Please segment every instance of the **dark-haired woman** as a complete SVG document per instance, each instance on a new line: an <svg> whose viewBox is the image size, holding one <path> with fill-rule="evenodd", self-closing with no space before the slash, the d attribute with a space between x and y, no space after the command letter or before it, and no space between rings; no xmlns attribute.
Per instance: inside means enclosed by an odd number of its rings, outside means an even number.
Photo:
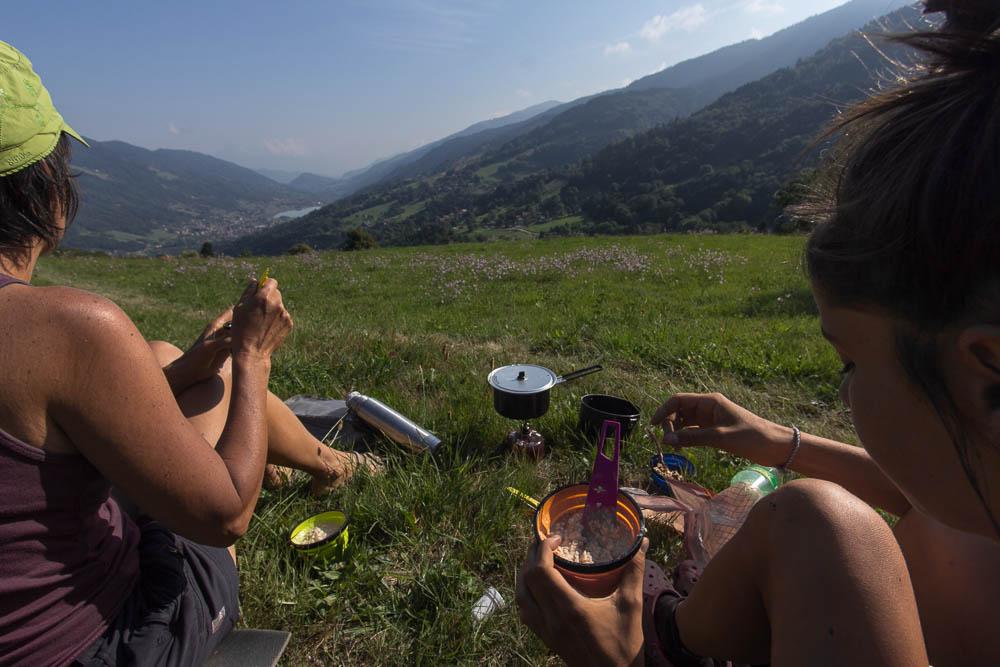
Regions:
<svg viewBox="0 0 1000 667"><path fill-rule="evenodd" d="M864 449L802 434L762 419L718 395L678 395L665 402L652 421L665 427L667 445L717 447L765 465L785 465L812 478L789 483L755 507L743 527L700 574L687 565L677 570L674 589L642 554L634 560L617 593L597 601L577 595L552 567L556 537L532 548L520 575L518 599L522 619L571 665L643 664L644 651L651 664L710 665L726 659L748 664L913 666L1000 665L1000 309L1000 1L929 1L926 10L948 12L940 31L907 37L904 42L928 52L928 66L908 84L868 100L837 125L844 136L826 205L811 208L818 224L805 253L823 332L844 362L842 392ZM875 506L901 517L893 530L871 507Z"/></svg>
<svg viewBox="0 0 1000 667"><path fill-rule="evenodd" d="M238 579L231 545L247 528L258 497L266 460L311 471L321 487L345 480L357 463L314 440L282 403L267 392L271 356L293 327L275 281L251 282L232 311L222 314L185 354L164 343L148 344L127 316L109 300L71 288L28 286L38 257L56 245L75 211L77 199L70 173L68 135L83 141L65 124L26 57L0 41L0 470L0 665L199 665L234 624L238 614ZM136 522L124 513L109 493L112 484L142 510Z"/></svg>

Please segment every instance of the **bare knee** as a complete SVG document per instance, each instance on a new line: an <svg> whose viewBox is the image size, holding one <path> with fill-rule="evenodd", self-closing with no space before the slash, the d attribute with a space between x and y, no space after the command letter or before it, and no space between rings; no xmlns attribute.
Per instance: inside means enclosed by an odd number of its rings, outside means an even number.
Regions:
<svg viewBox="0 0 1000 667"><path fill-rule="evenodd" d="M812 479L802 479L791 482L769 495L756 505L751 515L751 520L766 522L770 541L785 545L791 540L811 543L832 541L842 544L861 539L869 545L874 541L894 542L890 527L871 507L839 485L827 481Z"/></svg>
<svg viewBox="0 0 1000 667"><path fill-rule="evenodd" d="M770 511L793 518L801 514L813 516L827 516L837 517L847 514L858 514L869 515L877 518L878 514L865 503L838 484L818 479L798 479L781 487L765 499L765 503Z"/></svg>
<svg viewBox="0 0 1000 667"><path fill-rule="evenodd" d="M843 620L858 614L867 601L880 605L888 604L905 616L916 610L905 561L890 527L875 510L839 485L824 481L811 479L795 481L769 495L755 506L751 518L764 522L761 529L766 538L758 544L761 549L758 574L765 606L790 614L803 613L791 601L797 598L799 588L808 587L823 600L828 612ZM784 629L799 627L799 621L786 616L780 620ZM778 619L772 618L772 629L777 627Z"/></svg>
<svg viewBox="0 0 1000 667"><path fill-rule="evenodd" d="M151 341L149 345L157 359L161 367L164 367L184 354L178 347L168 342L162 341Z"/></svg>

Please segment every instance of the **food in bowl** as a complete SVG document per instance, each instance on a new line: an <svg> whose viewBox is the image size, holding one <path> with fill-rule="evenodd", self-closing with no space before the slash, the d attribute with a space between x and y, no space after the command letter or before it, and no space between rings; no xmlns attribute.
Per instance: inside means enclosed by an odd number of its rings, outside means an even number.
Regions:
<svg viewBox="0 0 1000 667"><path fill-rule="evenodd" d="M321 542L331 536L336 535L338 531L342 528L342 524L330 523L332 524L317 524L312 527L297 533L292 539L293 543L299 545L309 545Z"/></svg>
<svg viewBox="0 0 1000 667"><path fill-rule="evenodd" d="M634 537L628 528L618 520L615 511L611 510L592 514L585 526L583 519L583 510L565 514L555 521L549 534L562 536L562 542L556 550L556 555L568 561L583 564L600 564L612 562L622 557L628 552L634 541Z"/></svg>
<svg viewBox="0 0 1000 667"><path fill-rule="evenodd" d="M673 470L667 467L667 465L662 462L655 464L654 468L655 472L665 479L675 481L684 481L684 476L681 472Z"/></svg>

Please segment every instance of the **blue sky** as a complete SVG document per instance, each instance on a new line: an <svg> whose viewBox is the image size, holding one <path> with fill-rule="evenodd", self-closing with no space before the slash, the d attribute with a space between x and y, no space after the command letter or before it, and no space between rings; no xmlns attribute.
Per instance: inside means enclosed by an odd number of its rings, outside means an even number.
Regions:
<svg viewBox="0 0 1000 667"><path fill-rule="evenodd" d="M119 139L150 148L165 147L198 150L246 165L335 175L447 135L475 122L551 99L563 101L621 85L671 64L747 38L762 36L844 3L840 0L345 0L224 1L208 0L65 2L58 0L36 0L6 5L0 37L27 53L63 114L78 131L100 140Z"/></svg>

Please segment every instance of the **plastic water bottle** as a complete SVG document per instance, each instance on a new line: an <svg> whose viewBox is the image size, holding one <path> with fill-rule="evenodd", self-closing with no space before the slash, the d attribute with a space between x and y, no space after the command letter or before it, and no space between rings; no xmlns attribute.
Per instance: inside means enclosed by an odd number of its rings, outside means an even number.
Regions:
<svg viewBox="0 0 1000 667"><path fill-rule="evenodd" d="M737 472L732 479L729 487L722 491L705 504L696 514L692 543L690 547L693 556L700 566L704 566L732 538L742 525L756 502L776 489L781 483L780 473L777 468L755 465L751 465Z"/></svg>

